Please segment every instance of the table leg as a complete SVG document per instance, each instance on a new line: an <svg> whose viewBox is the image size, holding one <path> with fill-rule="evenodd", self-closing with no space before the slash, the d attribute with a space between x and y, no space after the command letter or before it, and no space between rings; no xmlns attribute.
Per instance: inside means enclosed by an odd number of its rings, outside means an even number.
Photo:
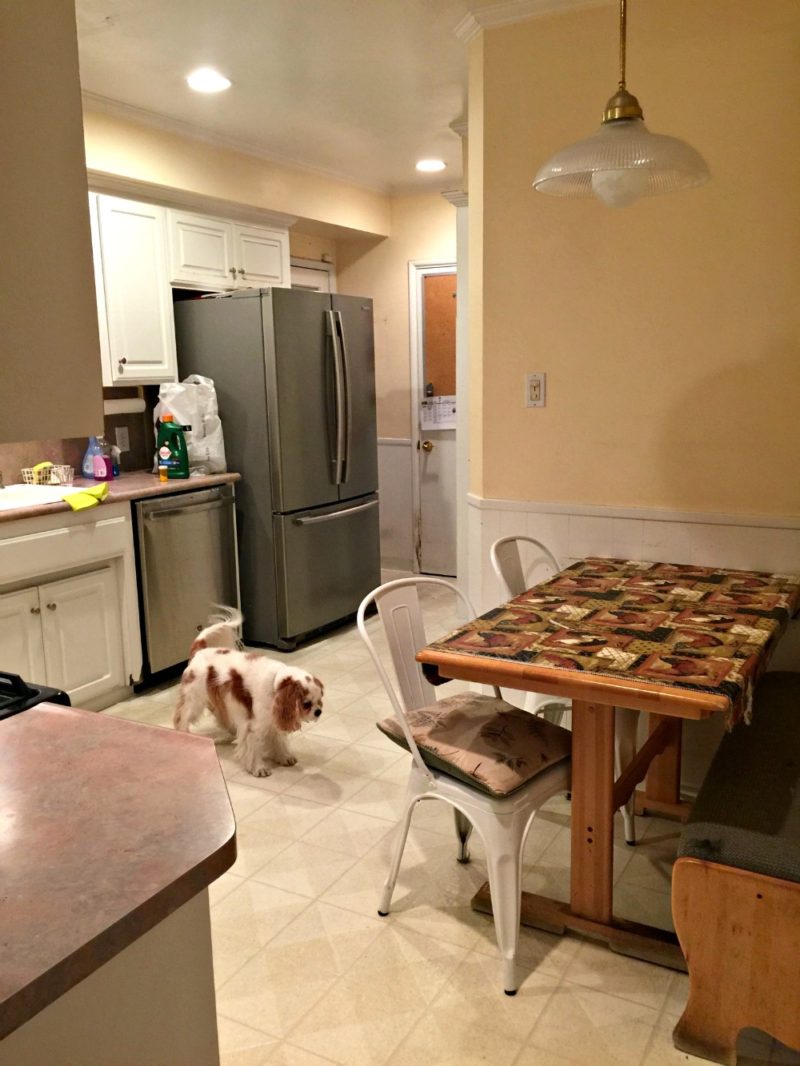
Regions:
<svg viewBox="0 0 800 1066"><path fill-rule="evenodd" d="M681 781L681 752L682 724L681 719L650 713L649 718L649 731L651 735L661 723L666 723L672 734L672 738L662 753L653 760L648 771L644 792L636 795L636 813L653 813L685 820L688 814L689 806L681 801L680 785Z"/></svg>
<svg viewBox="0 0 800 1066"><path fill-rule="evenodd" d="M571 891L571 909L574 914L605 923L612 921L613 851L613 808L615 709L609 706L573 701L572 738Z"/></svg>

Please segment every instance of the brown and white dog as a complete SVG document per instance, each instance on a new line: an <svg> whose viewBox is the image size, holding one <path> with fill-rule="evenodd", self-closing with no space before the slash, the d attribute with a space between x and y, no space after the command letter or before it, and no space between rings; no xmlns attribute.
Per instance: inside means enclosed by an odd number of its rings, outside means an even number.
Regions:
<svg viewBox="0 0 800 1066"><path fill-rule="evenodd" d="M236 633L242 621L241 613L232 608L222 608L195 640L190 650L188 664L182 676L173 723L176 729L187 731L208 707L219 723L235 737L235 757L250 774L259 777L271 775L266 760L285 766L294 765L297 761L287 747L286 734L299 730L303 722L312 722L322 714L323 683L304 670L278 662L260 653L242 651Z"/></svg>

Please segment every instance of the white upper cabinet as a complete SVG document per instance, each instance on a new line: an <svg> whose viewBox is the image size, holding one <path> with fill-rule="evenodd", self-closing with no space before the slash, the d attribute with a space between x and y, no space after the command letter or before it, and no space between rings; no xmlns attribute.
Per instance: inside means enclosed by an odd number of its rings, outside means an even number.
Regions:
<svg viewBox="0 0 800 1066"><path fill-rule="evenodd" d="M170 260L170 282L175 286L214 291L224 291L243 288L274 286L290 287L289 237L287 229L247 225L176 210L168 210Z"/></svg>
<svg viewBox="0 0 800 1066"><path fill-rule="evenodd" d="M235 286L236 270L233 259L233 237L231 223L180 211L168 210L170 260L170 279L173 284L183 284L209 289L227 289Z"/></svg>
<svg viewBox="0 0 800 1066"><path fill-rule="evenodd" d="M172 298L167 265L168 242L166 208L102 195L91 194L92 206L96 212L93 227L98 313L103 361L103 384L108 385L158 383L177 379L177 365Z"/></svg>
<svg viewBox="0 0 800 1066"><path fill-rule="evenodd" d="M238 226L234 225L234 246L235 250L238 287L280 286L289 287L291 283L288 231L284 230Z"/></svg>

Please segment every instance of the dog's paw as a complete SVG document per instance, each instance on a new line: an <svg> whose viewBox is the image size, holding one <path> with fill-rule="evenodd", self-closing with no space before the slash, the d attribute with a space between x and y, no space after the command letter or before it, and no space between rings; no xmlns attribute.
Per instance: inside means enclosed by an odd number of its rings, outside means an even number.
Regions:
<svg viewBox="0 0 800 1066"><path fill-rule="evenodd" d="M260 767L250 771L252 775L261 778L266 777L271 775L272 771L265 767Z"/></svg>
<svg viewBox="0 0 800 1066"><path fill-rule="evenodd" d="M286 766L288 767L296 765L298 761L296 757L292 755L287 755L285 758L279 761L278 765Z"/></svg>

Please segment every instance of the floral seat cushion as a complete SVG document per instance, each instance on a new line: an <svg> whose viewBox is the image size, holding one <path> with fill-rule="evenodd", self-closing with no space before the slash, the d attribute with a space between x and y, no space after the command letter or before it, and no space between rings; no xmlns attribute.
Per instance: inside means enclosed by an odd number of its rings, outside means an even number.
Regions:
<svg viewBox="0 0 800 1066"><path fill-rule="evenodd" d="M507 796L523 786L540 773L569 758L571 753L571 735L569 731L506 703L501 699L470 693L462 693L408 713L406 719L425 764L495 797ZM408 744L399 722L393 716L378 722L378 728L391 740L408 750Z"/></svg>

